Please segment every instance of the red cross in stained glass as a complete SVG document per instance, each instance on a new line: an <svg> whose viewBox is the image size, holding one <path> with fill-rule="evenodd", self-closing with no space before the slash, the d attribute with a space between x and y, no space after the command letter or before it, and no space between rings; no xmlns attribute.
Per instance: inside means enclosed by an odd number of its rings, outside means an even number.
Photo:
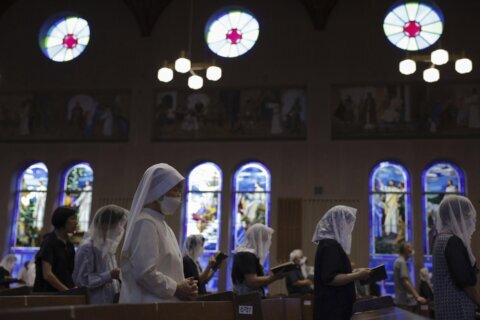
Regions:
<svg viewBox="0 0 480 320"><path fill-rule="evenodd" d="M240 42L242 39L242 34L236 28L232 28L234 29L229 30L226 36L227 40L232 44L236 44Z"/></svg>
<svg viewBox="0 0 480 320"><path fill-rule="evenodd" d="M78 39L72 34L67 34L63 39L63 44L66 48L71 49L75 48L78 43Z"/></svg>
<svg viewBox="0 0 480 320"><path fill-rule="evenodd" d="M405 23L404 30L405 34L409 37L414 37L418 36L421 31L421 26L418 22L414 21L409 21L406 25Z"/></svg>

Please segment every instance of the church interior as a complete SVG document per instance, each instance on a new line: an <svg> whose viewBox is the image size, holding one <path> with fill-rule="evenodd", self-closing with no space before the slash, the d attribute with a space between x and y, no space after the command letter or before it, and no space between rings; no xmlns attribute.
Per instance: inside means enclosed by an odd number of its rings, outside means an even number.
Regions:
<svg viewBox="0 0 480 320"><path fill-rule="evenodd" d="M206 265L211 256L220 251L230 256L206 287L212 293L232 290L231 274L233 251L244 238L247 228L255 223L266 224L274 230L266 268L289 261L292 250L302 248L309 266L314 266L316 245L311 241L318 221L332 206L343 205L357 208L349 259L358 267L386 266L388 278L380 283L381 296L394 296L393 268L400 242L409 241L415 252L409 263L413 282L418 284L420 268L432 269L432 242L437 233L436 216L441 199L451 194L468 197L478 211L480 207L480 42L475 38L480 29L479 0L436 1L270 0L258 1L182 0L2 0L0 8L0 252L18 257L13 274L17 274L25 262L34 260L43 235L53 230L51 219L55 208L64 205L78 208L78 227L71 240L78 246L98 208L112 203L130 210L136 189L146 169L157 163L168 163L185 177L182 208L165 218L181 248L189 234L202 233L206 244L200 263ZM287 296L285 281L277 281L268 286L268 296ZM473 254L480 257L480 232L475 232L471 240ZM309 319L284 314L282 319ZM174 315L173 306L164 312Z"/></svg>

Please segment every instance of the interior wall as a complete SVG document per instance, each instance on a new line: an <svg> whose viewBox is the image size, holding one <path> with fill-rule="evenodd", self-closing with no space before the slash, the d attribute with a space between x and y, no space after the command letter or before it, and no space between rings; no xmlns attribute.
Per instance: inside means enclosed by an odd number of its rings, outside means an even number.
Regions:
<svg viewBox="0 0 480 320"><path fill-rule="evenodd" d="M408 169L412 180L413 229L416 267L420 267L423 250L420 179L424 168L434 160L444 159L453 161L466 171L467 193L478 209L480 204L479 139L393 140L330 140L330 110L331 86L339 84L379 84L421 80L419 74L406 78L397 72L397 63L404 55L386 40L381 27L384 15L391 3L378 0L361 1L341 0L332 12L325 31L315 31L306 11L299 0L242 1L242 5L255 13L260 23L261 30L258 42L252 50L238 59L217 59L224 76L218 83L206 85L214 87L271 87L302 86L307 89L308 137L303 141L161 142L150 142L153 99L156 90L185 88L187 78L179 76L167 86L156 81L156 71L165 59L173 61L188 44L188 0L174 0L161 15L150 37L142 37L133 15L121 0L47 1L19 0L0 17L0 93L17 92L87 92L109 90L125 90L131 93L130 132L129 141L125 143L54 143L44 142L0 143L0 249L5 253L8 249L15 202L16 179L20 171L31 161L42 161L47 164L50 175L46 217L47 229L51 213L58 202L61 173L74 160L88 161L94 170L93 211L110 199L121 199L125 204L131 198L145 169L154 163L163 162L171 164L184 174L201 160L212 160L222 168L224 176L221 250L229 251L231 180L235 170L246 160L259 160L268 167L272 175L272 227L277 228L276 212L278 198L300 198L323 203L313 215L317 219L330 203L352 203L359 208L359 218L353 234L352 256L359 266L368 264L368 176L375 163L384 160L397 160ZM55 63L45 58L38 47L38 32L44 20L61 10L75 11L91 22L92 36L89 46L80 57L69 63ZM447 23L442 44L454 50L464 50L474 57L473 73L460 77L447 67L442 81L474 82L480 80L480 73L477 67L480 42L470 40L471 30L480 30L480 22L474 14L480 10L480 2L470 0L436 1L444 11ZM218 0L195 0L193 27L192 55L194 60L212 59L211 55L203 40L204 23L213 12L229 3ZM302 233L302 242L309 256L315 250L311 241L311 223ZM168 221L179 237L180 216L174 216ZM480 257L480 232L476 232L473 243L476 255ZM277 261L275 237L271 254L272 264ZM322 186L323 194L314 194L314 187Z"/></svg>

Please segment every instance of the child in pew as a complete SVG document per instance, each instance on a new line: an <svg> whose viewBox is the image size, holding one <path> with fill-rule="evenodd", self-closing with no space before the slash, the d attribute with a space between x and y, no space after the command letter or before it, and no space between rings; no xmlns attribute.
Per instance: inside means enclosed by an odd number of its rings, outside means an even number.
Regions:
<svg viewBox="0 0 480 320"><path fill-rule="evenodd" d="M24 263L24 267L20 270L18 275L18 279L25 284L25 286L29 287L33 287L35 279L35 265L33 261L27 261Z"/></svg>
<svg viewBox="0 0 480 320"><path fill-rule="evenodd" d="M247 294L256 291L260 293L262 297L265 295L264 287L277 280L286 277L284 273L280 272L276 274L272 273L267 276L264 275L263 266L268 255L272 237L274 230L262 224L258 223L249 227L245 234L245 239L243 243L235 249L234 254L232 270L231 274L233 285L233 292L237 294Z"/></svg>
<svg viewBox="0 0 480 320"><path fill-rule="evenodd" d="M207 294L206 285L213 276L220 266L217 263L213 255L210 259L204 271L198 261L198 260L202 255L204 251L204 244L205 240L201 234L187 236L185 243L183 253L183 269L185 278L193 277L194 279L198 281L198 294Z"/></svg>
<svg viewBox="0 0 480 320"><path fill-rule="evenodd" d="M13 254L9 254L4 257L0 263L0 290L2 289L6 289L10 288L10 280L13 280L12 275L14 267L17 261L17 257Z"/></svg>
<svg viewBox="0 0 480 320"><path fill-rule="evenodd" d="M118 268L115 256L118 246L124 234L128 211L125 209L115 205L108 205L99 209L96 213L88 231L77 250L73 277L75 284L79 287L83 286L90 289L90 304L109 304L118 302L118 297L120 290L120 269Z"/></svg>
<svg viewBox="0 0 480 320"><path fill-rule="evenodd" d="M327 211L317 224L312 240L317 246L315 261L314 288L314 309L313 320L347 320L351 318L353 311L353 307L356 297L354 280L367 280L370 276L370 269L366 268L360 268L353 272L348 255L350 254L351 244L351 236L355 222L357 209L345 206L335 206Z"/></svg>
<svg viewBox="0 0 480 320"><path fill-rule="evenodd" d="M77 209L65 206L60 206L54 212L51 221L54 227L54 231L45 235L35 259L36 273L33 292L55 292L64 291L74 288L74 283L72 277L74 267L75 251L73 244L69 240L69 235L74 233L78 224L77 215Z"/></svg>

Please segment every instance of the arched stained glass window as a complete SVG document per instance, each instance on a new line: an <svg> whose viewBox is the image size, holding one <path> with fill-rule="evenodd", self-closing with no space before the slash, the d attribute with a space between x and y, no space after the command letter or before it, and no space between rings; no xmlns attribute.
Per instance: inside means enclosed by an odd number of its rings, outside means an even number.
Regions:
<svg viewBox="0 0 480 320"><path fill-rule="evenodd" d="M40 238L42 228L44 223L45 207L47 193L48 179L48 169L44 163L38 162L25 169L19 177L17 189L17 202L12 235L12 246L15 253L19 250L29 248L36 248L40 246L41 239Z"/></svg>
<svg viewBox="0 0 480 320"><path fill-rule="evenodd" d="M64 16L59 17L57 16L44 23L39 35L39 41L42 51L46 57L56 62L66 62L74 59L84 51L89 42L90 36L90 29L87 21L80 17L74 16Z"/></svg>
<svg viewBox="0 0 480 320"><path fill-rule="evenodd" d="M205 250L204 255L198 259L204 269L208 263L209 258L219 250L220 219L221 215L221 203L222 173L221 169L213 162L205 162L198 165L191 170L188 176L187 182L188 186L186 207L185 214L185 238L193 234L202 234L205 240L204 246ZM207 283L207 291L218 291L218 274L215 274L213 278Z"/></svg>
<svg viewBox="0 0 480 320"><path fill-rule="evenodd" d="M402 50L415 51L424 49L432 45L439 39L443 32L443 28L444 22L443 15L439 8L433 5L419 2L403 2L394 6L385 17L383 26L385 34L390 42Z"/></svg>
<svg viewBox="0 0 480 320"><path fill-rule="evenodd" d="M85 162L78 163L68 168L65 172L63 180L63 190L60 205L64 205L74 207L78 209L78 236L80 237L84 232L88 231L89 222L90 220L92 200L93 184L94 177L93 176L93 171L90 165ZM73 243L79 242L74 239Z"/></svg>
<svg viewBox="0 0 480 320"><path fill-rule="evenodd" d="M370 256L370 265L374 267L384 263L387 270L388 278L382 285L382 294L394 294L393 269L393 264L398 254L398 246L402 241L412 241L411 228L410 183L409 175L406 169L400 163L385 161L380 163L371 171L369 184L370 190L370 225L371 229Z"/></svg>
<svg viewBox="0 0 480 320"><path fill-rule="evenodd" d="M452 194L465 195L465 190L464 177L461 169L452 163L446 162L435 162L426 168L422 175L423 193L423 197L424 225L425 229L424 238L424 248L426 256L431 256L433 244L433 240L437 233L436 224L436 216L438 212L438 208L440 203L444 197Z"/></svg>
<svg viewBox="0 0 480 320"><path fill-rule="evenodd" d="M237 247L244 239L245 233L249 226L258 223L269 225L270 203L271 177L268 169L262 164L258 162L251 162L241 166L236 172L234 176L234 186L233 229L233 248Z"/></svg>
<svg viewBox="0 0 480 320"><path fill-rule="evenodd" d="M205 28L205 39L210 50L221 57L232 58L242 55L251 49L257 41L259 34L259 25L252 13L244 9L238 8L223 9L214 14L208 21Z"/></svg>

